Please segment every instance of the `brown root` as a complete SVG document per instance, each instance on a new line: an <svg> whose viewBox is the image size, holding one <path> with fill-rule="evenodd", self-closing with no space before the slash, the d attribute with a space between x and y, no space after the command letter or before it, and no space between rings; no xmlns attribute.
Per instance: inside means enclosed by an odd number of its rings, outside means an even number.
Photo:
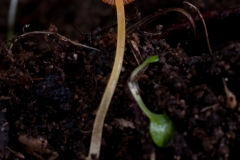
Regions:
<svg viewBox="0 0 240 160"><path fill-rule="evenodd" d="M186 16L192 25L192 26L194 33L194 37L196 37L196 26L194 21L190 14L184 10L180 8L169 8L167 9L161 10L157 12L152 15L150 15L142 19L136 23L131 26L127 28L127 32L126 32L128 35L134 32L135 29L142 26L150 23L154 21L159 17L169 12L179 12Z"/></svg>
<svg viewBox="0 0 240 160"><path fill-rule="evenodd" d="M199 15L204 27L206 38L207 43L210 54L210 55L214 55L212 53L212 51L209 40L208 35L208 33L205 21L202 15L198 9L197 7L196 7L192 4L188 2L184 1L183 3L188 5L197 11L198 15Z"/></svg>

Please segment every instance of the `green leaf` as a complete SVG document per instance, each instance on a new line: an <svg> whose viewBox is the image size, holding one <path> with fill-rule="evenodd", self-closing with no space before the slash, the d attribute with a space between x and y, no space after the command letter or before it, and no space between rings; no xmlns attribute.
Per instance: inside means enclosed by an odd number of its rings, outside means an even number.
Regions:
<svg viewBox="0 0 240 160"><path fill-rule="evenodd" d="M150 134L154 143L158 146L161 147L166 147L169 143L171 140L172 136L174 132L174 126L171 120L167 115L161 114L154 114L154 117L151 118L150 123Z"/></svg>

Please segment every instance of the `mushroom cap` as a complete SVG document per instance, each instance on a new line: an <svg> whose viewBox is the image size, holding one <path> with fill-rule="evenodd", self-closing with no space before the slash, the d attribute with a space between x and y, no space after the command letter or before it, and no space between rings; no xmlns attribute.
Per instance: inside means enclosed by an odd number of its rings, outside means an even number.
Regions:
<svg viewBox="0 0 240 160"><path fill-rule="evenodd" d="M111 5L115 5L117 3L115 1L117 0L101 0L104 2ZM128 4L134 1L135 0L123 0L124 5L125 4Z"/></svg>

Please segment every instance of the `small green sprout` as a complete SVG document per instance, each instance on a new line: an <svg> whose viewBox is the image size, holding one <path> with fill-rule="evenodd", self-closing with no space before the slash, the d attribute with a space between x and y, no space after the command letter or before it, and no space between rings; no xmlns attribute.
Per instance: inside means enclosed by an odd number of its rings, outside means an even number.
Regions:
<svg viewBox="0 0 240 160"><path fill-rule="evenodd" d="M8 16L8 28L7 39L13 38L12 37L14 34L14 27L16 14L18 2L18 0L11 0L10 3L9 11Z"/></svg>
<svg viewBox="0 0 240 160"><path fill-rule="evenodd" d="M157 114L153 113L147 108L142 99L140 95L138 90L138 86L137 82L134 82L138 73L150 63L156 62L160 59L159 58L158 56L152 56L147 59L139 66L134 70L130 77L130 81L128 83L129 88L134 98L141 109L146 115L150 120L150 134L154 143L158 146L161 147L166 147L170 141L172 137L174 130L174 126L171 120L167 115L163 114Z"/></svg>

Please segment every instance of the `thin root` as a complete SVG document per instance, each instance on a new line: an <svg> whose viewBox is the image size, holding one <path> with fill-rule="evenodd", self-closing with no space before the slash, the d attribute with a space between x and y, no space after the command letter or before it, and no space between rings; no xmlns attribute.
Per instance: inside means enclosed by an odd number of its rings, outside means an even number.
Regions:
<svg viewBox="0 0 240 160"><path fill-rule="evenodd" d="M18 38L22 38L23 37L37 34L41 34L49 36L50 35L55 35L61 38L61 40L68 42L76 46L82 47L90 49L97 51L101 52L100 51L100 50L86 45L82 44L79 43L71 40L59 34L54 32L40 31L35 31L31 32L25 33L19 36Z"/></svg>
<svg viewBox="0 0 240 160"><path fill-rule="evenodd" d="M179 12L186 16L192 25L192 27L194 31L194 37L196 37L196 26L194 21L190 14L184 10L180 8L171 8L163 10L157 12L152 15L150 15L142 19L133 25L127 28L127 33L128 35L134 32L135 29L139 27L147 24L152 22L158 18L159 17L169 12Z"/></svg>
<svg viewBox="0 0 240 160"><path fill-rule="evenodd" d="M197 7L196 7L192 4L188 2L184 1L183 3L188 5L197 11L198 15L199 15L204 27L206 38L207 43L210 54L210 55L214 55L212 53L212 51L209 40L208 35L208 33L205 21L202 15L198 9Z"/></svg>
<svg viewBox="0 0 240 160"><path fill-rule="evenodd" d="M215 103L217 104L214 104L210 106L208 106L202 109L201 112L204 112L211 109L215 110L219 105L219 103Z"/></svg>
<svg viewBox="0 0 240 160"><path fill-rule="evenodd" d="M17 157L21 159L25 159L25 156L21 153L17 151L15 151L13 150L8 147L6 148Z"/></svg>
<svg viewBox="0 0 240 160"><path fill-rule="evenodd" d="M25 33L26 33L25 30L25 28L29 28L30 26L30 24L26 24L22 29L22 32Z"/></svg>

